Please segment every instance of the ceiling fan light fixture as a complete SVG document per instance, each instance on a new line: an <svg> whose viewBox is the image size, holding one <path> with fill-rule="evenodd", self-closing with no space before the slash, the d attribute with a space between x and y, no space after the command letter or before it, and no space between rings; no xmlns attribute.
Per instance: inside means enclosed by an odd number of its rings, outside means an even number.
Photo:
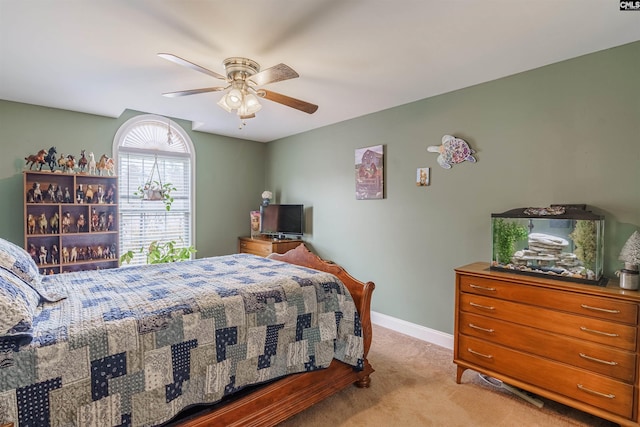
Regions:
<svg viewBox="0 0 640 427"><path fill-rule="evenodd" d="M219 106L228 112L232 112L232 108L228 105L227 100L226 102L228 94L226 94L218 101L217 105Z"/></svg>
<svg viewBox="0 0 640 427"><path fill-rule="evenodd" d="M244 101L242 106L243 106L246 111L246 114L253 114L259 111L262 107L257 98L254 94L249 93L245 96Z"/></svg>
<svg viewBox="0 0 640 427"><path fill-rule="evenodd" d="M220 91L225 91L230 88L229 92L225 93L217 103L221 108L230 113L235 111L242 120L255 117L255 113L263 108L257 98L262 98L312 115L318 109L317 105L274 92L265 90L259 87L268 84L300 77L298 73L285 64L279 64L264 70L261 69L258 63L250 59L242 57L231 57L224 60L223 64L226 72L226 76L207 69L173 54L161 53L159 56L177 64L192 69L228 83L226 87L212 87L174 92L164 93L163 96L174 97Z"/></svg>
<svg viewBox="0 0 640 427"><path fill-rule="evenodd" d="M225 101L230 108L235 109L239 108L243 103L243 95L242 93L239 89L235 88L230 90L228 94L226 96L226 101Z"/></svg>

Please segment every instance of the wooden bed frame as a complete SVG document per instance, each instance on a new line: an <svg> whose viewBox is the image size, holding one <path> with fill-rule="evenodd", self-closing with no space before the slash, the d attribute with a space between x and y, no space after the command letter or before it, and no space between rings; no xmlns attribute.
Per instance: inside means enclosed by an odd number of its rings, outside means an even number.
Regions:
<svg viewBox="0 0 640 427"><path fill-rule="evenodd" d="M351 366L334 359L327 369L291 375L228 398L221 402L185 416L168 424L181 427L228 426L274 426L320 401L353 384L362 388L370 387L370 375L374 370L366 358L371 345L372 333L370 310L371 297L375 286L373 282L364 283L354 278L339 265L323 260L308 250L304 244L300 245L284 254L271 254L269 258L307 267L331 273L338 277L350 291L361 318L365 357L364 370L357 372Z"/></svg>

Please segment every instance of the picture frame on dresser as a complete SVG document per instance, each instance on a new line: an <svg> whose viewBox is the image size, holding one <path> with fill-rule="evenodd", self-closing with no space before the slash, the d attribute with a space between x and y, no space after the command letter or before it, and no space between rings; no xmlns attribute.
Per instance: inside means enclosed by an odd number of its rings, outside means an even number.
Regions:
<svg viewBox="0 0 640 427"><path fill-rule="evenodd" d="M261 235L260 231L261 225L261 215L260 211L250 211L250 234L251 238L255 238L260 236Z"/></svg>

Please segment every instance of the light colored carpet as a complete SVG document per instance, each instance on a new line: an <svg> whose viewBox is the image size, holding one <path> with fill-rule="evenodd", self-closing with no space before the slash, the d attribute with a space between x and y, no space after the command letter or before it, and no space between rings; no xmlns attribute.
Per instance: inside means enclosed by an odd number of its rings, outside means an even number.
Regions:
<svg viewBox="0 0 640 427"><path fill-rule="evenodd" d="M286 421L279 427L374 426L466 426L526 426L530 427L569 426L609 427L618 425L543 398L544 406L541 410L505 390L488 384L478 376L477 372L466 370L462 377L462 384L455 384L456 367L453 363L453 351L374 325L374 334L369 359L376 372L371 375L372 383L369 389L348 388Z"/></svg>

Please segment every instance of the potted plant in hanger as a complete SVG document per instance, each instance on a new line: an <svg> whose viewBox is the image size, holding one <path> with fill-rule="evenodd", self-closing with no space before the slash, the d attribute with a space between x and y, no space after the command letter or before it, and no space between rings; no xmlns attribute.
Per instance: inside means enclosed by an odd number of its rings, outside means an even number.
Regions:
<svg viewBox="0 0 640 427"><path fill-rule="evenodd" d="M133 193L136 196L146 201L161 201L164 203L166 211L170 211L174 199L171 194L173 191L177 191L176 187L170 183L163 183L161 177L159 168L157 155L156 154L151 170L150 175L145 184L138 187L138 190Z"/></svg>
<svg viewBox="0 0 640 427"><path fill-rule="evenodd" d="M163 183L160 181L152 180L154 181L147 181L143 186L139 186L134 195L148 201L162 201L167 211L170 211L174 199L171 195L172 191L177 191L176 187L170 183Z"/></svg>

